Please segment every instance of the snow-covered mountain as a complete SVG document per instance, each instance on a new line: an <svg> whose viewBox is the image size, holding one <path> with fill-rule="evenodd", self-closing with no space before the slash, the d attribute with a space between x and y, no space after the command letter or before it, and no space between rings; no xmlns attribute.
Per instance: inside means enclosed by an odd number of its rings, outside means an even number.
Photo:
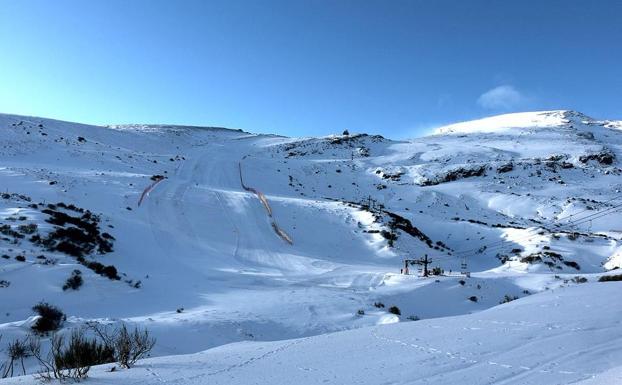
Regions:
<svg viewBox="0 0 622 385"><path fill-rule="evenodd" d="M145 125L98 127L23 116L0 115L0 227L0 347L28 333L35 318L31 307L41 300L57 306L67 314L64 331L94 321L109 323L132 322L148 327L159 340L153 353L158 356L193 353L237 341L289 341L239 343L188 356L153 359L140 370L123 372L124 383L156 383L158 372L179 383L249 383L251 378L260 383L318 383L327 378L336 383L452 383L567 383L601 375L615 378L620 360L620 283L595 281L622 265L621 172L622 122L596 120L574 111L548 111L503 115L439 128L430 136L401 142L363 133L315 138L290 138L212 127ZM437 275L425 279L410 265L411 276L400 274L405 259L419 259L427 255ZM285 377L256 377L259 372L282 361ZM76 269L84 282L78 290L62 289ZM170 363L187 368L194 380L183 381L184 373L159 370ZM98 371L102 383L115 380ZM400 309L400 316L387 311L392 305Z"/></svg>

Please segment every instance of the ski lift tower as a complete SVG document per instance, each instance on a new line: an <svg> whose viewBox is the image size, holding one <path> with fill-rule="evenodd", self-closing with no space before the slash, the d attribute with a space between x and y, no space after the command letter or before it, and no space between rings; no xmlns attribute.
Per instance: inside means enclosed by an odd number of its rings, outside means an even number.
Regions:
<svg viewBox="0 0 622 385"><path fill-rule="evenodd" d="M404 268L401 269L402 274L407 275L409 275L409 265L423 265L423 277L428 277L429 275L428 265L432 264L432 260L428 259L428 255L426 253L423 258L419 259L405 259L404 262Z"/></svg>
<svg viewBox="0 0 622 385"><path fill-rule="evenodd" d="M470 277L470 273L467 268L466 256L462 258L461 267L461 274L467 276L465 277Z"/></svg>

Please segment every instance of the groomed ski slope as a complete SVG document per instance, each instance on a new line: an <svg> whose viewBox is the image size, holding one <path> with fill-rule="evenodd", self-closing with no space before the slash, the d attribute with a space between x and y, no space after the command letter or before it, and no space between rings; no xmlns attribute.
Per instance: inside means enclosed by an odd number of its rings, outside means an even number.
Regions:
<svg viewBox="0 0 622 385"><path fill-rule="evenodd" d="M242 342L211 349L197 354L165 357L144 360L136 368L107 372L111 365L93 368L88 384L148 385L153 384L300 384L524 384L542 385L557 384L618 384L622 379L622 335L620 331L622 319L621 283L595 284L552 290L490 309L476 314L371 327L305 338L275 342ZM31 377L3 381L7 384L34 383Z"/></svg>

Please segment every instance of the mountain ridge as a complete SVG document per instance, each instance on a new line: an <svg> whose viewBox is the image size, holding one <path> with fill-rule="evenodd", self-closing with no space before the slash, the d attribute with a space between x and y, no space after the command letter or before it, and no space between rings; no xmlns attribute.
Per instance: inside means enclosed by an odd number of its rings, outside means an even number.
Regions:
<svg viewBox="0 0 622 385"><path fill-rule="evenodd" d="M493 132L497 130L537 127L552 127L572 125L572 124L599 125L611 128L617 128L622 127L622 121L616 120L600 120L592 118L578 111L572 110L543 110L537 111L516 112L491 116L473 120L463 121L437 127L430 134L412 138L416 139L428 136L457 133ZM47 121L67 124L123 130L132 130L155 131L159 129L211 129L236 131L256 135L275 135L268 132L250 132L243 129L230 127L185 125L166 123L152 123L146 124L138 123L110 124L96 125L65 120L6 113L0 113L0 115L6 119L37 122ZM303 136L298 138L328 138L342 135L336 133L323 136ZM353 131L352 135L362 134ZM291 139L296 137L283 136ZM373 133L369 135L379 135Z"/></svg>

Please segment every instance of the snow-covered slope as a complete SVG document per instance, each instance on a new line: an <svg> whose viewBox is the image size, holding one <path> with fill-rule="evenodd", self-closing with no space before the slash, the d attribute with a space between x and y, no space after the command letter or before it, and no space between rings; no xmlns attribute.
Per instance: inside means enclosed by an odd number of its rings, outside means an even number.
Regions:
<svg viewBox="0 0 622 385"><path fill-rule="evenodd" d="M448 321L438 318L476 313L511 299L549 290L562 294L567 287L581 285L581 298L601 292L598 276L621 265L620 230L622 131L620 122L598 121L571 110L506 115L440 128L435 135L402 142L364 134L315 138L289 138L218 128L141 125L98 127L22 116L0 115L0 167L2 240L0 246L0 348L14 338L26 335L33 320L32 306L42 300L60 307L68 316L63 331L94 321L109 323L134 322L149 328L158 339L154 355L186 354L237 341L275 341L420 318L434 326ZM419 259L426 254L443 274L432 278L399 274L405 259ZM79 290L63 290L63 284L77 268L85 282ZM77 240L71 229L81 226L86 236ZM401 309L401 316L387 312L393 304ZM590 322L599 323L600 310L591 315ZM354 336L384 329L365 329Z"/></svg>
<svg viewBox="0 0 622 385"><path fill-rule="evenodd" d="M109 373L110 365L104 365L93 370L89 383L138 385L159 383L192 384L379 384L383 383L416 384L567 384L572 383L617 384L622 381L620 320L622 316L621 283L589 283L581 286L552 290L475 314L372 327L305 338L275 342L247 342L232 344L195 354L145 360L133 369ZM6 384L17 384L31 381L27 379L16 379Z"/></svg>
<svg viewBox="0 0 622 385"><path fill-rule="evenodd" d="M552 128L558 128L578 119L582 121L591 120L587 116L571 111L559 110L561 111L554 111L528 112L506 114L470 121L453 124L436 129L435 134L446 134L453 133L457 134L478 133L496 133L513 129L537 128L541 129Z"/></svg>

